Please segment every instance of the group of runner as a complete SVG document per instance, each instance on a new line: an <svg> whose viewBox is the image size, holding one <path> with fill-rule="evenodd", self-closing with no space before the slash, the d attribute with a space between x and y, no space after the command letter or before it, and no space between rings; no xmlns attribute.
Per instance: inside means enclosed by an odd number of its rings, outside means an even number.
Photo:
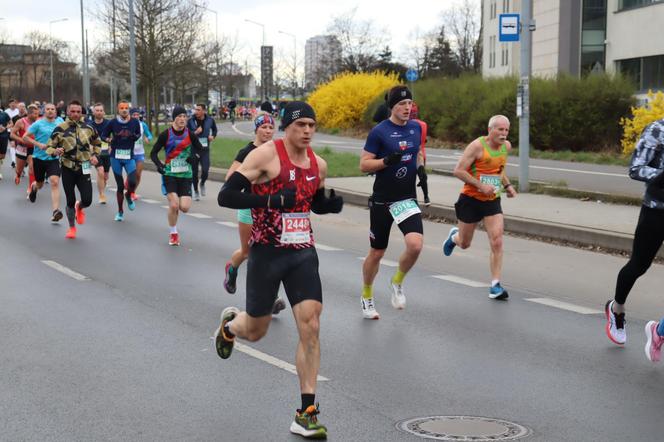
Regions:
<svg viewBox="0 0 664 442"><path fill-rule="evenodd" d="M316 113L308 103L293 101L285 107L282 122L284 138L273 140L275 122L271 114L263 113L255 118L255 139L238 152L218 196L218 205L238 210L240 246L225 265L223 286L229 294L235 293L239 266L247 259L245 311L232 306L223 309L214 339L217 354L224 359L230 358L236 338L254 342L266 335L273 315L285 308L285 301L278 296L281 283L291 306L299 335L295 361L300 384L301 402L289 430L307 438L327 438L327 428L318 420L319 406L316 400L316 384L320 363L320 316L322 312L322 286L309 214L341 213L344 199L325 189L327 163L310 148L316 128ZM138 164L144 162L144 150L136 150L137 142L151 140L151 135L125 101L119 102L116 119L106 121L103 105L95 104L93 121L87 122L81 118L81 104L73 100L67 107L67 120L57 118L54 104L46 104L41 120L30 105L10 133L17 146L17 158L31 169L28 198L33 202L48 177L51 189L54 223L64 216L58 207L60 176L66 197L66 213L69 223L68 238L76 238L76 225L85 224L85 209L92 203L91 167L97 167L100 201L110 169L115 177L118 209L115 219L122 222L124 201L133 211L136 188L141 179ZM373 284L388 245L392 225L396 223L404 237L405 249L388 284L393 308L405 309L404 279L417 261L423 247L423 221L416 194L417 178L429 203L423 148L426 126L413 118L412 92L405 86L396 86L385 97L390 116L376 125L368 136L360 160L360 171L376 175L369 203L369 250L362 267L363 285L360 299L363 318L378 320ZM489 237L491 281L488 298L502 300L509 298L501 283L504 223L500 195L518 196L505 171L510 123L506 116L496 115L489 120L487 133L467 145L453 173L463 184L455 209L458 221L442 244L443 254L450 257L456 247L468 248L481 221ZM633 255L618 276L615 298L606 304L606 335L619 346L626 343L624 302L635 281L648 269L664 239L659 226L664 219L664 160L657 150L664 142L664 123L660 121L649 126L640 139L630 167L630 177L649 183L635 235ZM162 176L163 190L168 200L169 245L179 245L178 214L191 208L194 171L191 165L210 161L205 151L216 134L216 125L207 121L203 106L197 107L196 121L188 121L184 107L174 107L171 126L158 135L150 156ZM645 353L650 361L660 361L664 334L664 320L647 322ZM11 125L0 112L0 140ZM200 193L205 196L205 171L201 176ZM164 149L164 162L159 156Z"/></svg>

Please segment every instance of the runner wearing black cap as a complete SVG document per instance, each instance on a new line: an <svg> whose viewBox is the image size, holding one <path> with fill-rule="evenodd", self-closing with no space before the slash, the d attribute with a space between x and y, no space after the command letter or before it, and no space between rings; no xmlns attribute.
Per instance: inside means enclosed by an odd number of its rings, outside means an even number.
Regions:
<svg viewBox="0 0 664 442"><path fill-rule="evenodd" d="M315 399L316 382L320 363L319 318L322 311L322 289L318 269L318 261L309 217L311 212L320 214L341 212L343 200L331 191L329 197L325 195L324 182L327 172L327 163L312 151L310 144L316 125L315 111L306 103L295 101L287 104L283 121L285 132L284 138L268 142L253 150L225 183L218 196L219 205L236 209L251 208L253 223L247 271L246 312L241 312L235 307L226 307L221 314L221 323L215 334L215 344L218 355L224 359L230 357L236 336L254 342L266 335L270 323L272 308L282 282L293 311L299 334L296 363L300 386L302 403L289 430L308 438L325 438L328 430L316 420L319 412Z"/></svg>
<svg viewBox="0 0 664 442"><path fill-rule="evenodd" d="M406 250L402 253L397 270L390 282L391 304L395 309L405 309L406 301L402 286L406 274L416 262L423 245L423 227L420 209L416 200L416 188L415 183L418 167L423 165L422 153L420 149L421 137L420 125L409 119L412 105L412 94L406 86L397 86L389 90L387 104L391 111L389 119L383 121L373 128L369 134L360 161L360 168L363 173L375 173L376 177L372 194L369 199L370 217L370 249L363 265L363 288L361 300L363 317L367 319L380 319L373 298L373 282L378 272L380 261L384 255L388 245L391 226L395 221L404 235Z"/></svg>

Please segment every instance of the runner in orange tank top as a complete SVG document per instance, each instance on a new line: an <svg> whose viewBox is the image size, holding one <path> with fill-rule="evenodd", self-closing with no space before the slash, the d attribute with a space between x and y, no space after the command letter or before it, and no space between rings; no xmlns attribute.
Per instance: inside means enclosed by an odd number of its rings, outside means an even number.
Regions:
<svg viewBox="0 0 664 442"><path fill-rule="evenodd" d="M506 116L496 115L489 120L488 134L473 141L467 146L454 171L454 175L464 182L460 197L455 205L458 226L451 229L443 246L444 256L449 256L457 245L464 249L470 247L477 224L482 220L489 238L491 250L490 256L491 282L489 293L490 299L507 299L508 293L501 287L500 280L502 267L504 219L502 213L500 193L506 192L508 198L515 197L517 193L504 172L508 153L511 149L511 144L507 139L510 123Z"/></svg>

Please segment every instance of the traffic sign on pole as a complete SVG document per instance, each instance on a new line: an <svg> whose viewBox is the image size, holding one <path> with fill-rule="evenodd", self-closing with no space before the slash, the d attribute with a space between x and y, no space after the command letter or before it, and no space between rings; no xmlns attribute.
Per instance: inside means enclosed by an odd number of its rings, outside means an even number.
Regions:
<svg viewBox="0 0 664 442"><path fill-rule="evenodd" d="M520 18L520 14L499 14L499 42L518 42L520 33L519 32Z"/></svg>
<svg viewBox="0 0 664 442"><path fill-rule="evenodd" d="M413 82L417 80L418 78L418 72L414 69L411 68L406 71L406 75L405 75L408 82Z"/></svg>

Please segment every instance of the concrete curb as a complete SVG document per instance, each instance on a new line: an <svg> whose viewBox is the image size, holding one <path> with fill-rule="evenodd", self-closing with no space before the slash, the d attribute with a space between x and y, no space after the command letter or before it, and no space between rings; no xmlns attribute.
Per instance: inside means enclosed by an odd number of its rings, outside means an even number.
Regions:
<svg viewBox="0 0 664 442"><path fill-rule="evenodd" d="M505 231L516 234L530 236L588 247L598 248L608 251L631 252L633 236L605 230L590 229L586 227L567 224L555 223L532 219L505 215ZM425 217L435 219L441 219L456 222L455 207L443 205L432 205L428 207L422 206L422 211ZM346 203L367 208L369 193L356 192L340 189L335 189L336 193L344 198ZM209 174L209 180L221 182L225 180L227 169L211 168ZM156 171L156 166L147 160L144 167L148 170ZM664 248L659 251L658 256L664 258Z"/></svg>

